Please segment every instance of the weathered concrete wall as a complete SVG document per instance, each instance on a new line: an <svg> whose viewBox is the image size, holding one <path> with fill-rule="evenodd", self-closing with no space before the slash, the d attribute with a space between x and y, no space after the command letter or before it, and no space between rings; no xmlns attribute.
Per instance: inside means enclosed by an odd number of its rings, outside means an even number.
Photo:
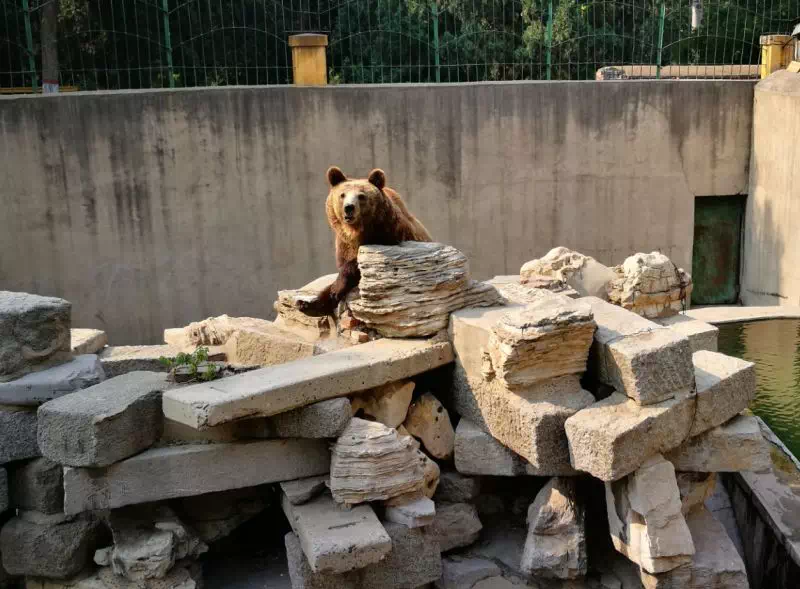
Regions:
<svg viewBox="0 0 800 589"><path fill-rule="evenodd" d="M477 277L516 272L524 262L562 244L614 264L633 252L660 249L686 268L691 268L694 196L736 194L746 190L752 108L751 82L629 81L305 88L271 87L104 93L0 99L0 202L0 288L63 296L73 301L76 326L105 328L114 344L159 342L162 329L217 314L271 316L276 289L296 287L334 268L332 237L324 219L325 169L335 163L350 174L365 175L372 166L381 166L437 240L451 243L468 254Z"/></svg>
<svg viewBox="0 0 800 589"><path fill-rule="evenodd" d="M800 110L800 75L781 70L757 84L755 92L750 190L745 224L742 299L747 305L800 305L800 240L798 236L800 217Z"/></svg>

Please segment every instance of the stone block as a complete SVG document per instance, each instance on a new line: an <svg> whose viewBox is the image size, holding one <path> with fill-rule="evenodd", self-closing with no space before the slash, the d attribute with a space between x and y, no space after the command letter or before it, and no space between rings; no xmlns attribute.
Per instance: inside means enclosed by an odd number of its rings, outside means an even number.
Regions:
<svg viewBox="0 0 800 589"><path fill-rule="evenodd" d="M389 427L397 427L405 421L415 386L414 382L407 380L402 380L378 387L367 393L352 398L351 402L354 415L360 411Z"/></svg>
<svg viewBox="0 0 800 589"><path fill-rule="evenodd" d="M15 461L39 457L41 453L37 441L37 414L34 408L11 406L0 406L0 465Z"/></svg>
<svg viewBox="0 0 800 589"><path fill-rule="evenodd" d="M385 521L401 524L411 528L415 528L427 526L433 523L436 512L434 502L429 498L423 496L421 497L413 497L404 502L394 501L386 506L384 514Z"/></svg>
<svg viewBox="0 0 800 589"><path fill-rule="evenodd" d="M345 398L337 398L323 401L266 418L246 420L234 425L239 438L255 437L261 438L336 438L344 431L351 419L352 411L349 399Z"/></svg>
<svg viewBox="0 0 800 589"><path fill-rule="evenodd" d="M451 504L442 504L437 507L433 523L425 529L425 533L437 542L443 553L458 548L468 546L477 541L483 527L475 506L465 503L455 503Z"/></svg>
<svg viewBox="0 0 800 589"><path fill-rule="evenodd" d="M503 572L495 563L486 559L454 556L450 556L442 559L442 577L435 584L436 589L470 589L478 582L488 578L500 576Z"/></svg>
<svg viewBox="0 0 800 589"><path fill-rule="evenodd" d="M615 276L613 270L598 262L593 258L563 247L557 247L550 250L544 257L530 261L524 264L520 271L520 279L523 284L535 284L542 278L549 278L576 290L580 296L595 296L605 299L607 295L607 285Z"/></svg>
<svg viewBox="0 0 800 589"><path fill-rule="evenodd" d="M16 379L29 372L55 365L71 358L70 346L71 304L65 300L53 297L46 297L20 292L0 291L0 382Z"/></svg>
<svg viewBox="0 0 800 589"><path fill-rule="evenodd" d="M107 378L111 378L135 371L167 372L168 368L161 363L160 357L173 358L183 350L179 347L167 345L143 345L139 346L109 346L103 349L99 354L100 359Z"/></svg>
<svg viewBox="0 0 800 589"><path fill-rule="evenodd" d="M455 466L459 473L469 475L508 476L535 475L535 469L522 458L504 446L488 433L463 417L456 429L454 449Z"/></svg>
<svg viewBox="0 0 800 589"><path fill-rule="evenodd" d="M740 415L726 423L688 440L679 447L665 454L666 458L675 465L676 470L690 472L718 472L763 471L771 468L771 460L768 445L761 432L757 419L753 416Z"/></svg>
<svg viewBox="0 0 800 589"><path fill-rule="evenodd" d="M289 502L294 505L301 505L320 495L326 488L326 483L329 476L317 476L282 482L280 482L281 489Z"/></svg>
<svg viewBox="0 0 800 589"><path fill-rule="evenodd" d="M733 418L748 407L749 402L754 399L756 391L756 380L755 365L751 362L709 351L700 351L693 354L693 359L697 392L697 410L690 436L695 436L716 426L721 425Z"/></svg>
<svg viewBox="0 0 800 589"><path fill-rule="evenodd" d="M270 416L331 398L344 396L412 376L452 362L452 348L449 343L435 340L394 340L383 339L285 364L258 369L210 383L202 383L168 391L164 396L164 413L167 418L200 429L247 417Z"/></svg>
<svg viewBox="0 0 800 589"><path fill-rule="evenodd" d="M696 396L688 395L662 402L654 405L642 406L622 394L614 393L607 398L577 413L568 419L565 424L572 464L576 469L587 472L604 481L617 480L637 469L649 456L676 448L687 438L694 417Z"/></svg>
<svg viewBox="0 0 800 589"><path fill-rule="evenodd" d="M336 574L362 568L380 561L392 550L392 542L386 531L369 505L361 505L348 510L337 505L329 495L323 495L301 505L294 505L283 495L282 505L287 518L302 547L312 571L319 573Z"/></svg>
<svg viewBox="0 0 800 589"><path fill-rule="evenodd" d="M83 518L54 525L40 525L15 517L5 524L0 532L0 551L5 570L12 575L18 575L53 578L66 578L75 575L91 563L101 526L96 520Z"/></svg>
<svg viewBox="0 0 800 589"><path fill-rule="evenodd" d="M103 330L80 328L74 328L70 330L71 346L72 353L76 355L97 354L108 344L108 339L106 334Z"/></svg>
<svg viewBox="0 0 800 589"><path fill-rule="evenodd" d="M140 452L156 443L161 436L163 424L161 408L161 394L168 384L163 374L148 372L133 372L103 382L87 389L51 401L41 406L38 412L39 422L38 439L43 455L60 464L79 467L100 467L107 466Z"/></svg>
<svg viewBox="0 0 800 589"><path fill-rule="evenodd" d="M97 384L106 379L101 363L96 355L88 354L79 356L71 360L57 366L27 374L16 380L5 382L0 382L0 403L19 406L37 406L47 401Z"/></svg>
<svg viewBox="0 0 800 589"><path fill-rule="evenodd" d="M676 477L680 494L681 504L681 511L685 515L697 507L704 505L705 501L713 494L717 480L716 473L711 473L677 472Z"/></svg>
<svg viewBox="0 0 800 589"><path fill-rule="evenodd" d="M34 511L45 514L59 514L63 512L63 470L62 466L46 458L38 458L26 463L15 466L10 474L10 497L13 506L19 509Z"/></svg>
<svg viewBox="0 0 800 589"><path fill-rule="evenodd" d="M481 478L466 476L457 471L448 470L440 473L439 484L434 497L437 502L447 502L454 503L474 501L480 493L481 485Z"/></svg>
<svg viewBox="0 0 800 589"><path fill-rule="evenodd" d="M427 451L435 458L445 460L452 457L455 434L447 411L435 396L430 393L425 393L410 405L407 417L403 425L410 434L420 440Z"/></svg>
<svg viewBox="0 0 800 589"><path fill-rule="evenodd" d="M111 509L127 505L184 497L274 483L328 473L330 466L330 453L324 440L289 439L231 443L189 445L151 449L104 469L65 468L64 475L65 498L64 507L65 513L74 514L90 510Z"/></svg>
<svg viewBox="0 0 800 589"><path fill-rule="evenodd" d="M527 522L529 527L520 567L527 574L546 578L567 579L574 579L585 576L587 572L587 562L585 520L585 508L578 492L577 484L574 479L553 477L539 492L528 510Z"/></svg>
<svg viewBox="0 0 800 589"><path fill-rule="evenodd" d="M653 319L653 321L658 324L671 329L687 337L693 352L704 350L714 352L718 351L718 339L719 329L715 326L682 314L678 314L669 317Z"/></svg>
<svg viewBox="0 0 800 589"><path fill-rule="evenodd" d="M694 388L694 372L691 360L692 351L688 338L673 330L663 327L633 313L594 297L588 297L579 300L588 303L592 310L597 327L589 362L598 380L644 405L656 403L683 393Z"/></svg>
<svg viewBox="0 0 800 589"><path fill-rule="evenodd" d="M695 550L690 562L663 574L650 574L646 571L641 571L641 579L644 589L746 589L750 588L744 563L722 524L717 521L706 508L695 510L686 517Z"/></svg>
<svg viewBox="0 0 800 589"><path fill-rule="evenodd" d="M690 562L694 549L692 538L681 511L681 502L674 467L659 454L650 458L636 471L624 479L611 483L606 483L606 501L610 533L614 547L621 553L650 573L661 573Z"/></svg>

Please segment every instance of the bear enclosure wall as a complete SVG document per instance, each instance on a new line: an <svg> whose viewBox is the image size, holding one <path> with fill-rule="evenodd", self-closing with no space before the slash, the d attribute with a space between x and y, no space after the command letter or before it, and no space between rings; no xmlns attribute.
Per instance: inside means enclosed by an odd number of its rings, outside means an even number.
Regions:
<svg viewBox="0 0 800 589"><path fill-rule="evenodd" d="M469 256L473 274L479 278L518 273L521 264L561 244L615 265L635 251L660 250L690 271L695 196L729 195L747 192L753 103L752 81L625 81L621 82L537 82L305 88L281 86L80 93L48 97L22 96L0 98L0 288L61 296L73 302L73 324L105 329L114 344L159 342L162 329L222 313L270 317L277 289L298 287L320 275L334 271L333 240L325 219L325 168L335 163L351 175L364 177L371 167L381 167L437 241L453 244Z"/></svg>

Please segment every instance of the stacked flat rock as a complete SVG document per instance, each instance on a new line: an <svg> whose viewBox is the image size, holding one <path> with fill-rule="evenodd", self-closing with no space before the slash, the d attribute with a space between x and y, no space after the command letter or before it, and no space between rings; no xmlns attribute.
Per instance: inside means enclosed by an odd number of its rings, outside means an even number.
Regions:
<svg viewBox="0 0 800 589"><path fill-rule="evenodd" d="M416 443L410 436L399 436L396 430L380 423L353 418L332 449L330 476L330 487L333 497L337 502L349 505L378 500L385 500L401 495L421 492L424 485L424 463L418 453Z"/></svg>
<svg viewBox="0 0 800 589"><path fill-rule="evenodd" d="M692 291L692 277L682 269L677 267L667 256L657 251L649 254L638 253L629 257L620 265L613 268L614 278L609 282L607 290L609 301L645 317L651 318L668 317L681 311Z"/></svg>
<svg viewBox="0 0 800 589"><path fill-rule="evenodd" d="M549 251L544 257L530 261L523 265L520 271L520 281L524 285L556 291L569 288L574 289L579 296L599 296L605 299L607 283L615 277L612 270L589 256L576 252L564 247L556 247Z"/></svg>
<svg viewBox="0 0 800 589"><path fill-rule="evenodd" d="M405 242L398 246L362 246L359 251L358 262L361 273L358 298L349 303L349 307L354 317L382 335L389 337L415 337L432 335L447 327L449 314L461 308L497 305L502 299L492 285L471 280L466 256L453 247L436 243Z"/></svg>
<svg viewBox="0 0 800 589"><path fill-rule="evenodd" d="M330 274L321 277L304 286L299 289L285 290L278 291L278 298L273 305L278 317L276 324L288 328L297 328L317 337L324 336L335 329L329 317L311 317L298 310L297 305L299 301L309 302L318 296L320 292L326 288L336 280L338 274Z"/></svg>

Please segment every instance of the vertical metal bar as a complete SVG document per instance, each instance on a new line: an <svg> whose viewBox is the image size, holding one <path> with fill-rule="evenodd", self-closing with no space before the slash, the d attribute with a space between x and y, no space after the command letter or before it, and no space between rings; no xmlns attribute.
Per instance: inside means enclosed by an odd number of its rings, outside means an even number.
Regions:
<svg viewBox="0 0 800 589"><path fill-rule="evenodd" d="M441 83L439 36L439 26L438 17L439 15L437 1L433 0L431 4L431 11L433 19L433 37L434 51L435 73L435 79L437 83Z"/></svg>
<svg viewBox="0 0 800 589"><path fill-rule="evenodd" d="M175 87L173 64L173 53L172 49L170 25L168 0L162 0L162 15L164 31L164 42L168 71L169 85L170 89Z"/></svg>
<svg viewBox="0 0 800 589"><path fill-rule="evenodd" d="M661 77L664 32L665 22L665 0L661 0L660 4L659 13L658 45L657 50L656 79L660 79Z"/></svg>
<svg viewBox="0 0 800 589"><path fill-rule="evenodd" d="M36 93L38 89L38 83L33 43L32 30L30 17L29 0L22 0L22 4L26 37L26 48L28 55L29 68L31 73L31 84L33 92Z"/></svg>
<svg viewBox="0 0 800 589"><path fill-rule="evenodd" d="M553 0L548 0L548 16L546 32L546 64L547 68L546 75L546 80L551 80L552 76L552 60L553 38Z"/></svg>

